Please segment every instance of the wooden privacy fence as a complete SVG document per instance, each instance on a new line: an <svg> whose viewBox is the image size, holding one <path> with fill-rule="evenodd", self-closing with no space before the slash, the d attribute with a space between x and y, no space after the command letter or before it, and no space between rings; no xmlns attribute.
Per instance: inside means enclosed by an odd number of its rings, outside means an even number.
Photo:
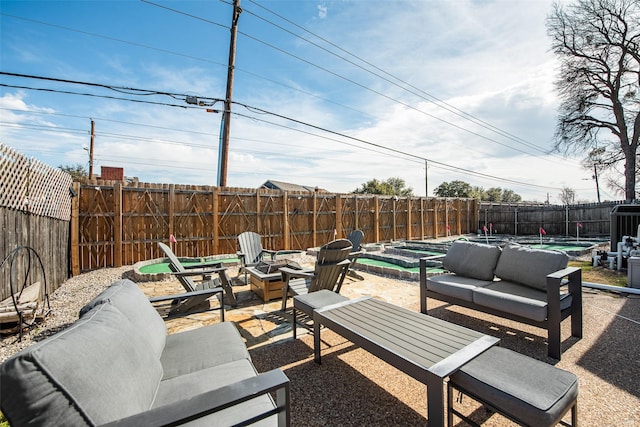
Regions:
<svg viewBox="0 0 640 427"><path fill-rule="evenodd" d="M36 251L42 260L50 293L59 287L69 274L69 223L71 212L71 197L70 190L72 182L70 175L32 158L28 158L5 145L0 143L0 227L2 234L0 241L0 262L17 246L30 246ZM0 272L0 301L11 295L9 268L3 268ZM27 265L21 265L13 270L22 273L29 270ZM15 262L26 264L27 258Z"/></svg>
<svg viewBox="0 0 640 427"><path fill-rule="evenodd" d="M547 234L574 236L580 223L579 234L586 236L606 236L610 235L611 213L614 206L624 204L624 200L594 204L583 204L562 206L558 205L534 205L481 202L479 206L479 216L478 229L491 224L496 233L516 235L537 235L541 226Z"/></svg>
<svg viewBox="0 0 640 427"><path fill-rule="evenodd" d="M237 250L237 236L244 231L255 231L263 237L263 244L266 248L300 250L322 245L336 237L343 237L356 228L365 232L365 242L435 238L451 234L464 234L474 231L477 223L477 202L473 199L458 199L402 197L324 193L320 192L282 192L277 190L230 188L181 185L109 182L100 182L90 185L73 184L78 195L72 207L71 256L73 274L98 268L133 264L139 261L162 257L157 244L160 240L168 243L170 234L176 237L174 249L178 256L200 257L218 254L234 254Z"/></svg>

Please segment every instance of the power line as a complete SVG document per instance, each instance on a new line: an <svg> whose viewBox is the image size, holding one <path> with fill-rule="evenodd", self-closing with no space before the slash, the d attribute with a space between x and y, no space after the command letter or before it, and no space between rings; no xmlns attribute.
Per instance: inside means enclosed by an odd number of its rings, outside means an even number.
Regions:
<svg viewBox="0 0 640 427"><path fill-rule="evenodd" d="M0 15L7 16L16 19L64 30L86 35L133 46L139 47L185 58L214 64L226 67L226 65L221 63L198 57L164 49L139 43L108 36L98 34L86 31L80 30L36 20L5 13L0 11Z"/></svg>
<svg viewBox="0 0 640 427"><path fill-rule="evenodd" d="M272 48L331 74L344 79L349 82L383 97L435 119L466 132L502 146L528 155L532 154L500 142L446 120L440 118L380 92L371 89L365 86L331 71L327 69L290 53L270 44L264 43ZM226 65L196 57L182 54L146 45L106 36L39 21L20 17L10 14L2 13L3 15L23 20L66 30L119 42L176 55L185 56L192 59L202 60L222 66L226 68ZM301 37L266 19L256 14L249 12L254 16L315 46L326 51L351 64L415 95L419 95L367 69L311 41ZM410 84L394 76L378 67L350 52L276 13L271 11L263 6L257 5L260 7L308 33L352 56L372 67L405 84L411 86ZM146 0L140 0L146 3L179 14L211 24L227 29L230 28L223 24L188 13L171 8ZM412 85L414 89L422 91L427 96L447 105L468 116L480 121L482 121L467 113L465 113ZM369 115L369 114L335 102L321 98L327 102L330 102L363 114ZM279 83L245 70L241 70L253 76L275 83ZM548 155L550 154L536 146L529 143L531 147ZM262 41L246 33L240 32L242 34L252 39L262 43ZM284 86L293 90L297 90L303 93L308 94L307 92L285 85ZM443 108L432 100L420 97ZM487 125L499 130L491 125L485 122ZM562 163L566 162L566 159L561 159ZM226 4L230 4L229 2L221 1ZM451 110L444 108L451 112Z"/></svg>
<svg viewBox="0 0 640 427"><path fill-rule="evenodd" d="M250 106L244 103L234 102L234 104L241 106L251 111L257 112L261 114L273 116L282 119L343 138L348 139L370 146L412 159L416 159L422 162L427 161L433 164L451 168L460 171L477 176L504 182L514 183L520 185L532 187L557 190L561 188L556 187L542 186L494 176L450 165L410 153L404 152L400 150L354 137L316 125L266 110L261 108ZM3 74L26 78L38 79L71 84L86 85L115 90L120 90L124 89L138 93L162 95L167 95L176 98L186 97L186 95L135 88L126 88L102 84L44 77L21 74L0 72L0 74ZM303 131L255 117L233 112L234 115L242 116L254 120L261 121L268 124L282 127L299 132L306 133L310 135L319 136L312 133ZM38 90L44 90L68 94L85 95L81 93L48 89L35 89ZM118 98L121 100L136 102L143 102L150 103L147 101L134 100L127 98ZM334 140L343 144L353 146L362 149L362 147L343 141ZM168 106L175 106L184 107L175 104L157 103L153 103ZM215 100L218 98L206 98L205 99ZM87 94L87 96L97 96L93 94ZM114 97L105 96L105 97L119 99ZM326 137L318 136L326 139Z"/></svg>
<svg viewBox="0 0 640 427"><path fill-rule="evenodd" d="M245 9L246 12L282 30L347 62L393 85L432 103L437 106L460 117L465 119L510 139L546 154L547 152L534 144L501 129L487 122L461 110L454 106L421 89L390 73L357 55L345 49L325 38L252 0L247 0L251 3L274 15L288 23L317 38L322 41L371 67L389 77L405 85L405 87L380 75L315 43L292 32L283 27L268 20L250 11ZM424 95L423 96L406 88L408 87L418 91Z"/></svg>
<svg viewBox="0 0 640 427"><path fill-rule="evenodd" d="M238 33L254 41L320 70L361 88L422 114L465 132L498 145L529 155L533 154L498 141L494 139L434 115L369 87L365 85L322 66L294 54L245 32L238 30ZM252 13L252 15L317 47L331 54L408 92L418 95L404 87L349 60L281 27L264 18ZM216 25L223 25L213 21L182 11L157 4L147 0L140 0L146 3L165 9L174 13L182 15L205 22L212 23ZM480 120L476 118L474 123L508 138L513 140L513 137L493 126L490 128L482 124ZM546 151L530 143L524 144L520 138L521 141L515 141L545 154L549 154ZM466 117L455 110L460 111L451 106L448 110L459 116L472 121L469 117L474 117L469 114L465 113ZM445 108L429 99L422 97L421 98L440 106L438 107ZM390 76L408 85L409 84L381 70ZM316 35L296 24L293 24L315 36ZM378 69L378 68L357 57L358 59ZM339 48L350 55L356 56L341 48ZM562 162L567 162L563 158ZM228 4L224 0L223 3Z"/></svg>

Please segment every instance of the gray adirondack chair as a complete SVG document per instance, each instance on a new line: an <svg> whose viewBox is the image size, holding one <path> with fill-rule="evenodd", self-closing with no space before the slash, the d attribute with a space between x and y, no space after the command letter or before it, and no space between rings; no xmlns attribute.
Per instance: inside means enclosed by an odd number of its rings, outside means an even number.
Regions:
<svg viewBox="0 0 640 427"><path fill-rule="evenodd" d="M352 248L351 242L346 239L337 239L321 247L318 254L314 270L296 270L286 267L279 269L283 277L283 286L282 311L286 311L287 297L301 295L317 291L323 289L327 289L339 293L341 287L351 262L348 258Z"/></svg>
<svg viewBox="0 0 640 427"><path fill-rule="evenodd" d="M237 304L235 296L232 291L229 279L226 273L226 268L221 267L221 263L216 263L200 264L196 266L185 267L178 258L168 246L160 242L159 247L163 250L169 261L169 266L173 274L188 293L163 297L151 298L152 302L171 299L170 297L176 297L175 301L169 314L170 317L188 313L192 313L207 300L217 293L221 298L221 317L224 321L224 300L222 296L223 291L230 306L235 307ZM199 275L201 279L197 281L192 278ZM216 275L219 277L212 277Z"/></svg>
<svg viewBox="0 0 640 427"><path fill-rule="evenodd" d="M364 280L364 278L355 271L353 267L357 261L358 257L364 252L361 245L364 237L364 233L361 229L356 229L349 233L347 238L352 244L352 249L349 258L351 262L347 273L349 277L359 280Z"/></svg>
<svg viewBox="0 0 640 427"><path fill-rule="evenodd" d="M246 268L257 265L260 262L264 260L265 256L269 256L272 261L274 260L279 251L264 249L261 242L261 236L255 232L247 231L238 235L238 241L240 250L237 253L240 260L240 267L238 271L238 277L244 270L245 279L245 283L248 283L247 271Z"/></svg>

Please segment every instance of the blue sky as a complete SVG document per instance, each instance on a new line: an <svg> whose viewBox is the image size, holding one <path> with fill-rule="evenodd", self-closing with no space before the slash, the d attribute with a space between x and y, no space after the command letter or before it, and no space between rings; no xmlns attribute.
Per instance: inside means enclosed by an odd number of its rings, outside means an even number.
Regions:
<svg viewBox="0 0 640 427"><path fill-rule="evenodd" d="M419 195L425 195L425 162L427 158L429 196L442 181L462 180L478 186L509 188L529 200L558 202L561 187L572 187L581 201L596 200L595 184L576 158L550 154L558 104L553 85L557 70L544 23L553 3L546 0L502 1L242 0L236 59L231 128L227 186L256 187L270 179L321 187L331 191L350 192L372 178L401 177ZM213 99L224 99L232 6L230 1L122 1L0 1L0 70L5 72ZM53 166L88 162L90 121L96 121L95 169L98 174L101 166L123 166L126 174L147 182L216 185L221 114L206 112L206 107L188 106L180 96L130 94L105 88L2 75L0 91L0 142ZM223 109L219 102L209 108ZM616 198L604 192L603 199Z"/></svg>

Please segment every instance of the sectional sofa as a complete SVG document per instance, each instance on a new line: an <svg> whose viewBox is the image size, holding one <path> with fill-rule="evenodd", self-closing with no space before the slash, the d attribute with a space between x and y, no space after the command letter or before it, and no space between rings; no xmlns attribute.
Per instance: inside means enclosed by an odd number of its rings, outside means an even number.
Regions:
<svg viewBox="0 0 640 427"><path fill-rule="evenodd" d="M164 322L135 283L128 280L121 280L113 284L82 309L78 320L67 328L11 357L0 366L0 409L13 427L26 425L43 426L47 425L72 426L119 425L141 426L182 425L225 426L240 424L288 426L290 422L289 381L282 371L274 370L258 375L241 336L233 323L224 322L167 336Z"/></svg>
<svg viewBox="0 0 640 427"><path fill-rule="evenodd" d="M561 359L561 338L560 330L562 320L571 317L571 334L575 337L582 337L582 315L581 272L579 268L567 267L569 257L564 252L536 249L510 242L502 248L495 246L461 240L457 240L450 247L443 261L443 266L449 273L427 277L426 270L426 259L420 260L420 290L421 312L427 313L427 299L432 298L546 329L548 336L548 356L557 359Z"/></svg>

